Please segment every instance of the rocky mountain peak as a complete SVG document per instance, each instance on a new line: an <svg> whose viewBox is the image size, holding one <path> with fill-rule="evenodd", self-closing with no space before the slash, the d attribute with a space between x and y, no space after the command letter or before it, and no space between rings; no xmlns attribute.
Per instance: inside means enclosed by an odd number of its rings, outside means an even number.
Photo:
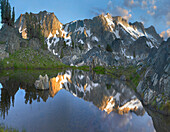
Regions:
<svg viewBox="0 0 170 132"><path fill-rule="evenodd" d="M42 30L42 32L46 38L51 34L53 37L56 33L56 30L60 30L60 29L62 25L62 24L58 19L53 12L51 13L50 13L46 11L40 11L38 14L34 13L29 13L21 14L19 18L17 20L15 24L15 27L19 29L19 31L22 35L22 37L26 39L27 38L26 27L26 15L29 15L31 17L36 16L34 17L40 18L40 22Z"/></svg>
<svg viewBox="0 0 170 132"><path fill-rule="evenodd" d="M108 13L105 15L106 17L111 19L112 17L112 15Z"/></svg>
<svg viewBox="0 0 170 132"><path fill-rule="evenodd" d="M146 33L151 35L149 37L153 39L151 40L155 41L153 38L155 38L159 44L164 40L160 37L159 33L158 35L154 27L154 26L149 26L151 27L145 28Z"/></svg>
<svg viewBox="0 0 170 132"><path fill-rule="evenodd" d="M60 55L64 50L64 52L68 51L68 56L72 54L72 49L78 54L86 53L93 48L97 46L105 49L109 44L113 51L112 53L121 54L122 58L134 59L133 54L138 57L138 61L140 59L146 58L150 49L154 48L158 48L162 40L160 36L155 31L154 27L146 28L146 30L141 22L130 23L125 19L120 16L113 16L109 13L105 14L102 14L91 19L77 20L71 22L66 24L62 24L57 18L54 13L49 13L46 11L42 11L37 14L31 14L35 16L40 17L41 23L42 31L46 38L46 42L48 46L49 51L56 55ZM16 25L22 35L22 36L26 36L26 24L25 13L17 19ZM141 45L136 42L141 42L146 52L138 49ZM118 44L117 41L119 38L120 42ZM66 48L66 49L63 49L63 45Z"/></svg>
<svg viewBox="0 0 170 132"><path fill-rule="evenodd" d="M113 22L114 20L116 24L119 24L120 23L126 26L126 27L130 26L127 21L126 19L125 19L120 16L117 16L113 17Z"/></svg>
<svg viewBox="0 0 170 132"><path fill-rule="evenodd" d="M144 34L145 30L144 26L142 22L137 22L137 21L131 24L130 22L130 24L131 26L132 24L135 29L140 29Z"/></svg>

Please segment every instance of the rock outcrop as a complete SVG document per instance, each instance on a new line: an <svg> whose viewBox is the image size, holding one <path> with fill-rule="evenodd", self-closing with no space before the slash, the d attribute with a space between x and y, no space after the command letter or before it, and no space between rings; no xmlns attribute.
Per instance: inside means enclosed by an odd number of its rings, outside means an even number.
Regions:
<svg viewBox="0 0 170 132"><path fill-rule="evenodd" d="M20 42L21 38L19 33L18 33L17 29L14 28L10 26L4 25L0 31L0 42L4 42L5 44L5 48L4 48L6 52L10 53L14 53L16 51L20 49Z"/></svg>
<svg viewBox="0 0 170 132"><path fill-rule="evenodd" d="M62 61L64 64L74 66L72 65L79 66L87 65L90 66L93 62L95 66L105 66L120 65L121 61L118 62L115 58L115 55L109 52L108 52L101 48L95 47L93 48L86 53L81 55L75 55L68 57L66 57L62 58Z"/></svg>
<svg viewBox="0 0 170 132"><path fill-rule="evenodd" d="M49 88L49 79L47 75L47 73L44 77L40 75L39 78L39 80L36 80L34 86L35 84L36 89L41 90L48 90Z"/></svg>
<svg viewBox="0 0 170 132"><path fill-rule="evenodd" d="M41 45L39 40L40 39L34 38L30 40L28 46L29 47L34 48L32 49L37 50L41 48Z"/></svg>
<svg viewBox="0 0 170 132"><path fill-rule="evenodd" d="M4 58L8 58L9 57L9 53L6 52L6 44L2 44L1 42L0 47L0 61L4 59Z"/></svg>
<svg viewBox="0 0 170 132"><path fill-rule="evenodd" d="M25 13L27 14L21 14L19 18L17 20L15 24L15 26L19 31L21 33L22 37L26 39L27 38L26 27L27 29L26 24L26 15L30 15L30 17L35 17L40 18L41 28L42 28L42 32L46 38L51 34L53 37L56 33L56 31L63 32L61 31L60 30L62 26L62 22L61 24L55 15L53 14L55 13L49 13L46 11L42 11L44 12L39 12L38 14L30 13L31 14Z"/></svg>
<svg viewBox="0 0 170 132"><path fill-rule="evenodd" d="M148 62L150 66L147 69L143 79L140 82L137 88L137 92L140 93L143 98L143 102L145 105L149 105L155 109L156 110L169 115L170 113L170 37L165 43L164 41L156 52L155 54L155 50L153 55L152 51L149 57Z"/></svg>

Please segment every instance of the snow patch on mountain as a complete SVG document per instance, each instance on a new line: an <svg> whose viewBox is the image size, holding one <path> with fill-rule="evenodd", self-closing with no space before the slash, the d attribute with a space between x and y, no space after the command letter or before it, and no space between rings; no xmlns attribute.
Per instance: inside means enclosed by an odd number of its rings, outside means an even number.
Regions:
<svg viewBox="0 0 170 132"><path fill-rule="evenodd" d="M81 38L78 42L82 44L84 44L83 40Z"/></svg>
<svg viewBox="0 0 170 132"><path fill-rule="evenodd" d="M53 53L54 55L58 55L58 52L57 54L53 48Z"/></svg>
<svg viewBox="0 0 170 132"><path fill-rule="evenodd" d="M90 29L88 30L86 30L86 32L89 38L93 33L90 33Z"/></svg>
<svg viewBox="0 0 170 132"><path fill-rule="evenodd" d="M85 28L84 27L80 27L73 32L77 32L80 31L82 35L82 33L83 33Z"/></svg>
<svg viewBox="0 0 170 132"><path fill-rule="evenodd" d="M152 43L150 41L146 41L146 44L151 48L153 48L154 47Z"/></svg>
<svg viewBox="0 0 170 132"><path fill-rule="evenodd" d="M51 43L50 42L50 38L54 36L52 34L51 31L47 39L46 40L49 52L50 50L51 52L50 46L53 44Z"/></svg>
<svg viewBox="0 0 170 132"><path fill-rule="evenodd" d="M57 29L56 31L56 35L59 35L59 31Z"/></svg>
<svg viewBox="0 0 170 132"><path fill-rule="evenodd" d="M20 25L19 32L19 33L23 33L22 32L27 30L27 28L26 28L22 30L22 27Z"/></svg>
<svg viewBox="0 0 170 132"><path fill-rule="evenodd" d="M131 56L126 55L125 51L127 50L122 48L121 47L121 51L124 56L128 59L135 59L133 58L135 57Z"/></svg>
<svg viewBox="0 0 170 132"><path fill-rule="evenodd" d="M93 48L91 46L88 42L87 44L88 48L87 51L88 51Z"/></svg>
<svg viewBox="0 0 170 132"><path fill-rule="evenodd" d="M116 38L120 38L119 31L117 30L115 30L114 33L116 37Z"/></svg>
<svg viewBox="0 0 170 132"><path fill-rule="evenodd" d="M148 40L149 38L152 42L160 44L158 42L151 34L147 33L146 33ZM155 45L156 48L159 48L157 47L159 46Z"/></svg>
<svg viewBox="0 0 170 132"><path fill-rule="evenodd" d="M113 31L113 27L115 27L115 23L114 25L113 20L112 18L108 18L108 16L106 15L104 16L109 26L111 31Z"/></svg>
<svg viewBox="0 0 170 132"><path fill-rule="evenodd" d="M126 32L128 32L134 39L135 37L135 40L142 36L146 36L140 29L138 30L139 29L134 29L134 28L130 26L126 27L126 26L119 22L119 23L123 28Z"/></svg>
<svg viewBox="0 0 170 132"><path fill-rule="evenodd" d="M93 36L92 39L93 41L97 41L98 42L99 41L97 37L95 36Z"/></svg>
<svg viewBox="0 0 170 132"><path fill-rule="evenodd" d="M78 77L81 81L84 77L84 75L79 75Z"/></svg>
<svg viewBox="0 0 170 132"><path fill-rule="evenodd" d="M143 106L139 99L134 99L132 100L131 100L121 107L120 106L119 110L122 110L126 108L133 109L143 109Z"/></svg>
<svg viewBox="0 0 170 132"><path fill-rule="evenodd" d="M120 38L119 31L118 30L114 30L115 26L115 25L112 18L108 18L108 16L106 15L104 16L107 22L111 32L113 32L115 34L116 38Z"/></svg>

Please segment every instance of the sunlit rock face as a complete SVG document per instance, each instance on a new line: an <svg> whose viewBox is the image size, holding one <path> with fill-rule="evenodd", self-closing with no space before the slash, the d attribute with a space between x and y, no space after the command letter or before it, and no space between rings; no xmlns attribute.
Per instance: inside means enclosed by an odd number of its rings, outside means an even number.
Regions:
<svg viewBox="0 0 170 132"><path fill-rule="evenodd" d="M103 110L107 112L108 114L113 111L115 111L122 115L128 113L129 111L133 111L134 112L138 115L142 115L144 114L144 110L141 101L136 98L129 101L124 104L125 105L119 106L119 104L116 104L115 99L116 97L111 96L109 97L105 97L102 103L102 106L98 108L101 109L103 112Z"/></svg>
<svg viewBox="0 0 170 132"><path fill-rule="evenodd" d="M44 77L41 75L39 76L39 80L36 80L34 86L35 84L36 89L42 90L46 90L50 88L49 87L48 83L49 79L47 75L47 73Z"/></svg>
<svg viewBox="0 0 170 132"><path fill-rule="evenodd" d="M56 77L51 78L49 82L49 93L51 97L53 97L62 89L64 84L68 82L71 83L71 79L70 81L71 77L71 75L70 75L66 73L67 74L61 75L59 75Z"/></svg>
<svg viewBox="0 0 170 132"><path fill-rule="evenodd" d="M50 79L49 84L49 96L54 97L61 89L65 89L71 93L76 97L78 97L90 102L91 102L101 110L106 112L109 114L113 111L117 112L117 113L122 115L127 113L131 111L135 112L138 115L142 115L146 112L145 111L139 99L135 96L135 92L131 89L123 82L119 80L115 79L112 79L111 77L104 75L97 75L93 74L93 75L88 72L81 71L77 70L69 71L69 70L65 72L67 73L61 73L56 76L58 77L54 77Z"/></svg>
<svg viewBox="0 0 170 132"><path fill-rule="evenodd" d="M34 17L40 18L40 23L42 30L42 32L46 38L50 35L52 36L50 37L54 37L55 34L56 36L56 31L63 32L59 29L62 27L62 23L60 23L56 16L55 17L54 13L49 13L45 11L41 12L40 12L37 14L32 13L28 14L21 14L19 18L17 20L15 24L15 26L19 31L19 32L22 36L22 38L27 39L27 33L26 29L27 31L26 22L26 16L28 15L33 18ZM61 37L61 36L62 35L58 36Z"/></svg>
<svg viewBox="0 0 170 132"><path fill-rule="evenodd" d="M94 52L96 46L101 48L100 52L105 51L108 44L110 46L112 51L110 57L117 60L113 62L115 63L107 64L109 61L104 62L108 65L116 65L116 61L128 63L138 63L135 61L143 61L148 55L150 51L154 48L158 48L162 42L162 38L155 31L154 27L144 28L143 24L139 22L132 23L128 23L126 20L119 16L111 16L109 13L105 15L102 14L91 19L77 20L64 24L61 23L53 13L49 13L45 11L34 14L22 14L17 20L15 24L16 28L18 29L23 38L27 38L26 29L26 15L40 17L40 23L42 28L42 32L45 36L47 45L49 51L58 56L62 58L63 56L67 57L63 60L63 63L70 65L74 63L78 62L83 65L88 65L82 62L87 60L81 56L85 54L89 51L93 49ZM98 56L95 56L99 58L99 62L101 62L102 55ZM72 57L76 54L76 58ZM105 65L102 62L101 65ZM142 43L142 45L139 44Z"/></svg>
<svg viewBox="0 0 170 132"><path fill-rule="evenodd" d="M104 63L101 61L103 56L97 53L96 53L95 57L98 58L99 62L102 62L101 65L110 65L116 65L116 61L127 63L135 63L135 61L140 61L145 59L153 48L158 48L162 40L160 36L155 32L154 27L151 31L147 32L144 27L142 23L138 22L133 23L128 23L126 20L119 16L114 17L109 14L104 15L100 15L95 17L91 19L79 20L73 21L64 25L62 29L63 33L62 38L57 37L57 35L54 37L50 34L46 41L48 45L49 50L55 54L60 56L62 51L64 52L64 56L66 56L62 61L66 64L70 65L75 63L83 65L88 65L88 63L82 63L88 60L82 55L88 55L93 56L89 51L99 52L95 49L100 46L100 53L106 51L107 44L108 46L109 44L112 50L110 57L117 60L113 63L109 64L109 61L105 61ZM73 57L75 54L77 58L73 59ZM66 45L64 49L63 47L64 43ZM139 43L142 42L142 47Z"/></svg>

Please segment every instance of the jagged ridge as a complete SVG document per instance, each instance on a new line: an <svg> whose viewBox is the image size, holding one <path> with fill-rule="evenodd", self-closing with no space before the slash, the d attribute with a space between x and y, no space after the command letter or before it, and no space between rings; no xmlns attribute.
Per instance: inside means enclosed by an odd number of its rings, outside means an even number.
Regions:
<svg viewBox="0 0 170 132"><path fill-rule="evenodd" d="M126 20L119 16L113 17L109 14L103 15L104 14L94 17L93 19L77 20L66 24L62 24L53 13L49 13L45 11L37 14L32 14L37 16L40 15L41 17L41 25L44 30L42 31L46 38L46 42L48 46L48 50L52 52L56 55L60 56L64 49L64 53L68 52L64 55L69 56L73 54L83 54L91 49L96 46L103 48L107 48L105 47L109 44L112 48L114 56L123 57L126 59L135 59L134 54L140 60L146 58L151 50L146 50L146 52L142 53L137 50L141 45L136 43L141 42L145 45L144 51L146 49L158 48L161 42L162 42L162 38L157 34L154 27L152 26L148 28L144 28L143 24L139 22L132 23L128 23ZM24 38L26 34L25 14L24 14L20 16L15 24ZM119 50L116 49L115 44L119 39ZM136 48L132 50L134 44Z"/></svg>

